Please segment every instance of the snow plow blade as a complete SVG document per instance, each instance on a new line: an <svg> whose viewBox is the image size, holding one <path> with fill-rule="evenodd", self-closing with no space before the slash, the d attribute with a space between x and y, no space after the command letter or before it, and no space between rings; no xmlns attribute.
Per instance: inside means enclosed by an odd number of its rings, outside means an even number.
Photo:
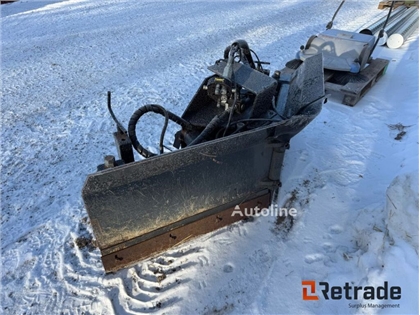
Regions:
<svg viewBox="0 0 420 315"><path fill-rule="evenodd" d="M99 171L88 176L82 194L96 240L102 254L102 261L106 272L112 272L154 255L180 243L238 221L246 219L260 210L269 207L280 185L280 175L284 155L289 146L289 140L311 122L319 112L325 99L324 91L322 59L320 55L308 59L296 69L284 69L269 77L268 73L244 63L235 62L231 64L234 80L225 81L229 59L229 57L208 68L216 74L205 79L181 118L174 117L184 127L176 135L175 146L178 150L158 155L150 153L139 144L130 127L128 133L120 127L115 135L120 156L120 160L98 166ZM237 98L231 103L219 105L218 98L209 92L212 83L233 87L230 97ZM127 146L127 141L147 159L133 161ZM237 108L242 101L251 109L229 114L229 108ZM152 105L147 109L168 116L168 112ZM239 49L245 49L243 42L239 41ZM227 49L232 53L235 43ZM273 112L280 117L273 119Z"/></svg>

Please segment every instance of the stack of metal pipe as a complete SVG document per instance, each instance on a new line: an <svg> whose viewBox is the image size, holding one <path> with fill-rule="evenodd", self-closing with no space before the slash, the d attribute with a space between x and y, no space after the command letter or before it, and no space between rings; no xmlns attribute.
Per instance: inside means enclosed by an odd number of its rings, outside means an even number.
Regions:
<svg viewBox="0 0 420 315"><path fill-rule="evenodd" d="M390 36L395 33L408 21L412 22L412 17L417 15L417 22L413 23L418 26L418 10L416 7L412 7L408 8L404 6L401 6L396 9L392 11L389 19L384 31L383 37L378 40L378 45L383 45L387 44L387 41ZM370 25L361 29L359 33L378 36L381 29L382 29L388 13L386 9L386 14L382 17ZM407 30L406 34L410 31L412 32L411 28L413 28L412 23L410 23L410 26L406 26L411 30ZM402 35L406 37L407 35ZM405 27L403 30L405 31ZM412 34L410 33L408 36Z"/></svg>
<svg viewBox="0 0 420 315"><path fill-rule="evenodd" d="M419 24L419 14L418 9L415 8L415 13L401 24L398 27L392 34L388 36L387 43L387 47L395 49L401 47L407 38L418 28Z"/></svg>
<svg viewBox="0 0 420 315"><path fill-rule="evenodd" d="M377 35L382 28L384 23L386 20L388 14L388 10L384 10L381 14L382 15L378 20L371 24L367 26L363 26L357 31L360 33L370 35ZM390 19L389 17L388 25L396 19L403 13L408 9L404 6L400 6L391 12Z"/></svg>

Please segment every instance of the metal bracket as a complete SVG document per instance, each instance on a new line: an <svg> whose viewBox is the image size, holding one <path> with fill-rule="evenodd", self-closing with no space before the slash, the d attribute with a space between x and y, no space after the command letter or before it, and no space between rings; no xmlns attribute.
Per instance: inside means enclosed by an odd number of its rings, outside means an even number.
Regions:
<svg viewBox="0 0 420 315"><path fill-rule="evenodd" d="M258 184L258 186L265 188L272 189L280 188L282 185L282 183L278 180L273 180L267 179L265 180L261 180Z"/></svg>
<svg viewBox="0 0 420 315"><path fill-rule="evenodd" d="M120 159L124 161L125 164L129 163L134 162L134 156L132 147L132 143L130 139L126 133L118 132L114 132L113 135Z"/></svg>
<svg viewBox="0 0 420 315"><path fill-rule="evenodd" d="M284 151L290 148L290 146L289 142L285 142L275 137L269 137L271 138L267 138L266 146L269 148L278 148L283 149L282 152L286 152Z"/></svg>

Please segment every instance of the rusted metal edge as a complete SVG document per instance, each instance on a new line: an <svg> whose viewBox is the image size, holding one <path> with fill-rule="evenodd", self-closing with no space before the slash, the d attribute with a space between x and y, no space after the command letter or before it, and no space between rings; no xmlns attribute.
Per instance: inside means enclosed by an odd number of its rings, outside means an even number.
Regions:
<svg viewBox="0 0 420 315"><path fill-rule="evenodd" d="M118 244L106 247L100 248L103 256L114 253L126 248L133 246L170 231L196 221L213 214L216 214L228 208L238 205L242 206L246 202L264 195L268 193L269 187L263 187L260 191L249 196L245 198L237 199L231 202L212 208L178 221L173 222L165 226L156 229L150 232L143 233L138 236L128 240L122 242Z"/></svg>
<svg viewBox="0 0 420 315"><path fill-rule="evenodd" d="M229 203L229 204L217 207L200 214L175 223L156 231L144 235L145 240L109 253L109 250L102 250L102 262L106 273L114 272L125 267L128 267L136 262L153 256L176 245L198 236L202 235L247 218L243 210L247 208L247 215L256 213L250 210L256 207L263 208L267 208L271 203L271 194L269 190L265 190L250 199L244 202ZM234 208L240 204L240 210ZM241 211L242 215L237 212L233 213L235 211Z"/></svg>

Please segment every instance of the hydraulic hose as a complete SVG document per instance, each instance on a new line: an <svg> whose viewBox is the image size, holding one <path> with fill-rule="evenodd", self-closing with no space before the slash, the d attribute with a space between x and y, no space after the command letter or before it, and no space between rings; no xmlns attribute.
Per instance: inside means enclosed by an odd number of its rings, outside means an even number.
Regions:
<svg viewBox="0 0 420 315"><path fill-rule="evenodd" d="M145 148L140 144L137 138L136 131L136 127L137 123L141 117L145 114L149 112L153 112L161 115L165 117L165 122L161 133L159 146L161 155L163 153L164 145L163 146L164 137L167 127L169 120L174 122L186 129L192 129L192 125L185 120L162 107L162 106L154 104L149 104L141 107L133 113L130 119L128 126L128 134L133 146L137 152L143 156L143 157L148 158L156 155Z"/></svg>
<svg viewBox="0 0 420 315"><path fill-rule="evenodd" d="M189 146L193 145L198 144L206 140L208 136L224 123L228 117L229 115L229 111L224 111L223 113L214 117L205 128L189 145Z"/></svg>
<svg viewBox="0 0 420 315"><path fill-rule="evenodd" d="M112 109L111 102L111 91L108 91L107 96L107 104L108 110L112 118L116 124L117 126L118 131L121 133L126 133L126 131L124 127L120 121L117 118L114 113Z"/></svg>

